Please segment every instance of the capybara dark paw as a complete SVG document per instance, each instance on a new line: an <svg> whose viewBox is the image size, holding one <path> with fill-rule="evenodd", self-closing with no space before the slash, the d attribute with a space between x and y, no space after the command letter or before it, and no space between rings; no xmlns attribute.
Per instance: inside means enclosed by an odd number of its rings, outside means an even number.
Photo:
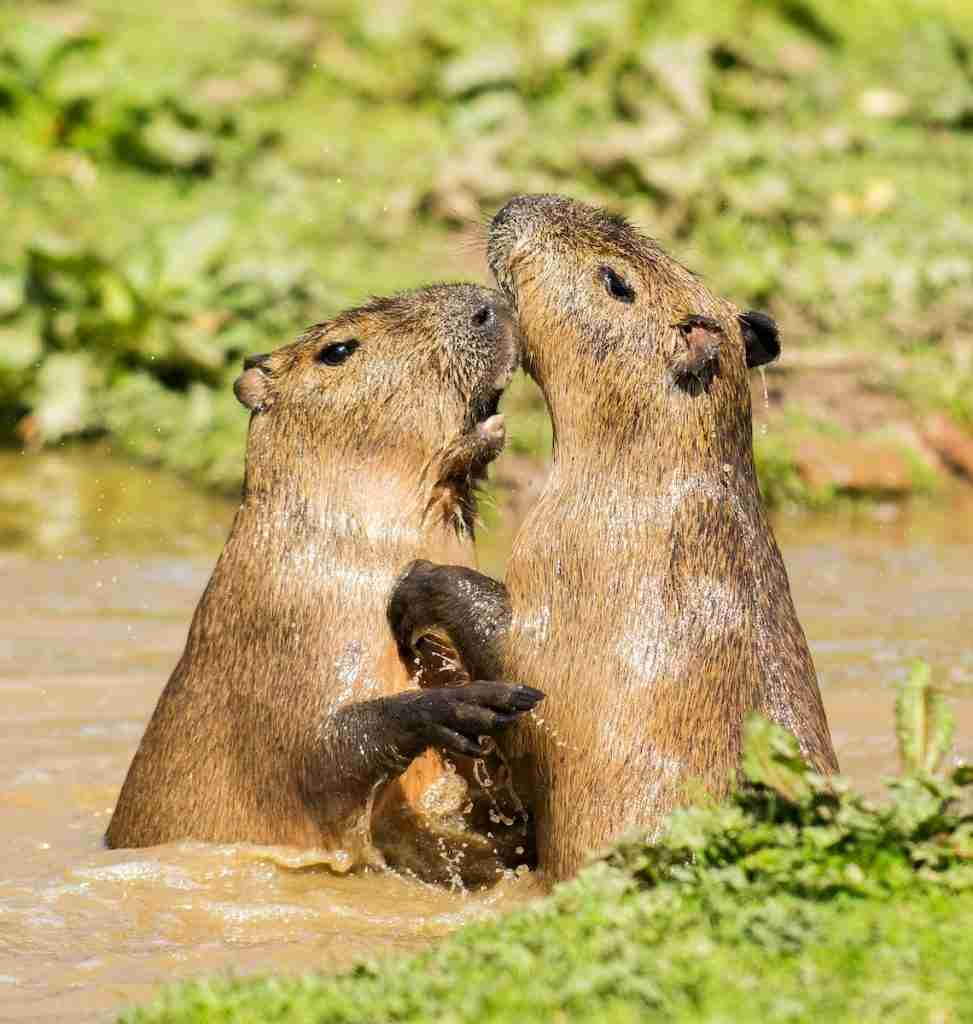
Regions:
<svg viewBox="0 0 973 1024"><path fill-rule="evenodd" d="M437 564L424 559L417 559L408 565L405 571L401 573L390 596L387 612L387 617L400 650L404 657L409 657L418 630L432 623L439 623L443 617L442 605L451 601L456 590L457 584L468 572L464 567Z"/></svg>
<svg viewBox="0 0 973 1024"><path fill-rule="evenodd" d="M509 705L515 712L520 713L532 710L545 696L543 692L535 688L524 685L510 685L507 697Z"/></svg>
<svg viewBox="0 0 973 1024"><path fill-rule="evenodd" d="M542 692L531 687L500 682L477 681L468 684L425 690L413 697L409 704L410 723L421 735L427 745L439 747L456 754L474 757L483 757L488 748L481 743L481 738L494 736L536 706L545 697Z"/></svg>
<svg viewBox="0 0 973 1024"><path fill-rule="evenodd" d="M436 577L436 572L440 567L425 559L417 559L410 563L400 575L391 593L387 610L387 616L400 642L409 639L404 635L406 630L412 626L417 603L425 601L428 595L428 582Z"/></svg>

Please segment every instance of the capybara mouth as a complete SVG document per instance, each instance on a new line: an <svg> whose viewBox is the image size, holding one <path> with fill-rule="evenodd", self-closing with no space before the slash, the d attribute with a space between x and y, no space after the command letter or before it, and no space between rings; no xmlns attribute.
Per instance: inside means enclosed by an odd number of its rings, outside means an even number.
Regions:
<svg viewBox="0 0 973 1024"><path fill-rule="evenodd" d="M474 424L480 424L498 413L500 401L503 393L503 389L496 389L477 398L470 409Z"/></svg>
<svg viewBox="0 0 973 1024"><path fill-rule="evenodd" d="M517 296L513 286L512 277L507 266L506 259L495 261L490 260L490 268L499 290L508 301L513 311L517 311Z"/></svg>
<svg viewBox="0 0 973 1024"><path fill-rule="evenodd" d="M492 219L489 232L487 258L490 270L493 275L499 290L516 311L517 299L509 264L517 236L517 230L513 214L519 197L515 197L497 212Z"/></svg>

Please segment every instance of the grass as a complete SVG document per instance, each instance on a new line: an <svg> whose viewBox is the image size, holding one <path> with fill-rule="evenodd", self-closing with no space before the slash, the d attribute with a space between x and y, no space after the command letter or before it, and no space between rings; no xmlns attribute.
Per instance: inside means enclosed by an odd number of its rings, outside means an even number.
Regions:
<svg viewBox="0 0 973 1024"><path fill-rule="evenodd" d="M108 0L7 5L0 13L0 210L6 229L0 245L0 439L33 445L109 433L117 448L227 490L238 485L244 417L229 392L242 355L289 341L305 326L367 296L438 279L482 275L475 227L513 191L556 190L603 202L633 217L733 299L777 314L790 352L822 345L869 354L879 386L917 411L938 408L973 426L973 280L970 165L973 161L973 14L960 0L840 3L835 0L613 0L522 5L509 0L384 5L328 0L216 0L204 14L186 0L119 5ZM542 457L551 435L535 389L521 384L508 399L516 451ZM769 496L805 501L783 444L760 459Z"/></svg>
<svg viewBox="0 0 973 1024"><path fill-rule="evenodd" d="M847 895L819 905L788 897L746 904L712 895L676 898L667 893L643 894L608 869L594 869L536 910L472 928L434 952L401 964L359 969L354 975L330 982L315 978L201 983L172 992L153 1007L121 1018L131 1024L254 1024L258 1022L352 1024L404 1022L590 1022L618 1024L640 1021L782 1021L902 1022L964 1020L973 1014L973 994L966 973L973 942L962 918L973 910L973 897L925 887L897 899L864 903Z"/></svg>
<svg viewBox="0 0 973 1024"><path fill-rule="evenodd" d="M574 881L557 887L550 897L499 920L473 924L422 955L365 965L335 978L209 980L168 989L150 1006L125 1013L125 1024L202 1024L420 1022L574 1022L620 1024L638 1021L719 1022L930 1022L967 1020L973 1013L973 989L968 975L973 939L968 923L973 904L973 772L966 766L941 774L950 749L953 720L919 665L899 695L896 716L904 774L891 782L888 801L876 805L813 774L800 762L793 738L760 719L750 721L741 788L726 804L677 811L659 844L634 835L601 855Z"/></svg>

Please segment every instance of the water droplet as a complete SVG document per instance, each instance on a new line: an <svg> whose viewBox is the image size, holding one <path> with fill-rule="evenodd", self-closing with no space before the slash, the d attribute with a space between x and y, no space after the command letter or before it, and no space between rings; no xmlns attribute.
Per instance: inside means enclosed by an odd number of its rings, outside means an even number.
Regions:
<svg viewBox="0 0 973 1024"><path fill-rule="evenodd" d="M769 416L770 409L768 388L766 378L765 368L761 365L759 372L762 384L765 418L762 422L760 428L761 436L766 436L767 430L767 424L766 417Z"/></svg>

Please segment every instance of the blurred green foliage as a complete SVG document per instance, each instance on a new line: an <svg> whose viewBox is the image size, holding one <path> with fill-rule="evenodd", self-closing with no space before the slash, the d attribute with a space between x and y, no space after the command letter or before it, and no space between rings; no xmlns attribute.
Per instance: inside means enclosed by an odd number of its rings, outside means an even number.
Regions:
<svg viewBox="0 0 973 1024"><path fill-rule="evenodd" d="M38 443L108 431L123 448L221 486L237 483L245 418L228 390L241 356L286 342L305 326L371 293L482 272L476 244L482 220L512 192L560 190L621 209L733 299L773 310L791 347L824 343L873 351L882 386L921 406L942 406L973 424L973 219L969 215L973 158L973 8L963 0L724 0L607 0L553 4L306 0L214 0L203 13L187 0L49 2L0 8L0 215L7 230L0 245L0 435ZM550 438L533 391L520 384L511 395L513 447L535 453ZM799 491L778 444L761 459L765 481L786 497Z"/></svg>
<svg viewBox="0 0 973 1024"><path fill-rule="evenodd" d="M123 1016L131 1024L187 1024L325 1021L344 1024L441 1021L510 1024L551 1021L628 1024L638 1021L838 1022L898 1022L967 1020L973 1011L967 966L973 945L967 922L973 903L973 775L970 765L934 775L927 761L918 765L907 750L928 752L928 730L915 708L939 706L926 670L919 666L898 699L904 774L890 782L888 801L869 803L839 780L825 780L802 764L794 738L760 717L748 722L742 785L724 804L677 811L658 842L635 834L598 857L575 881L557 887L549 898L497 921L468 926L424 955L366 965L337 978L263 979L199 982L167 990L152 1006Z"/></svg>

